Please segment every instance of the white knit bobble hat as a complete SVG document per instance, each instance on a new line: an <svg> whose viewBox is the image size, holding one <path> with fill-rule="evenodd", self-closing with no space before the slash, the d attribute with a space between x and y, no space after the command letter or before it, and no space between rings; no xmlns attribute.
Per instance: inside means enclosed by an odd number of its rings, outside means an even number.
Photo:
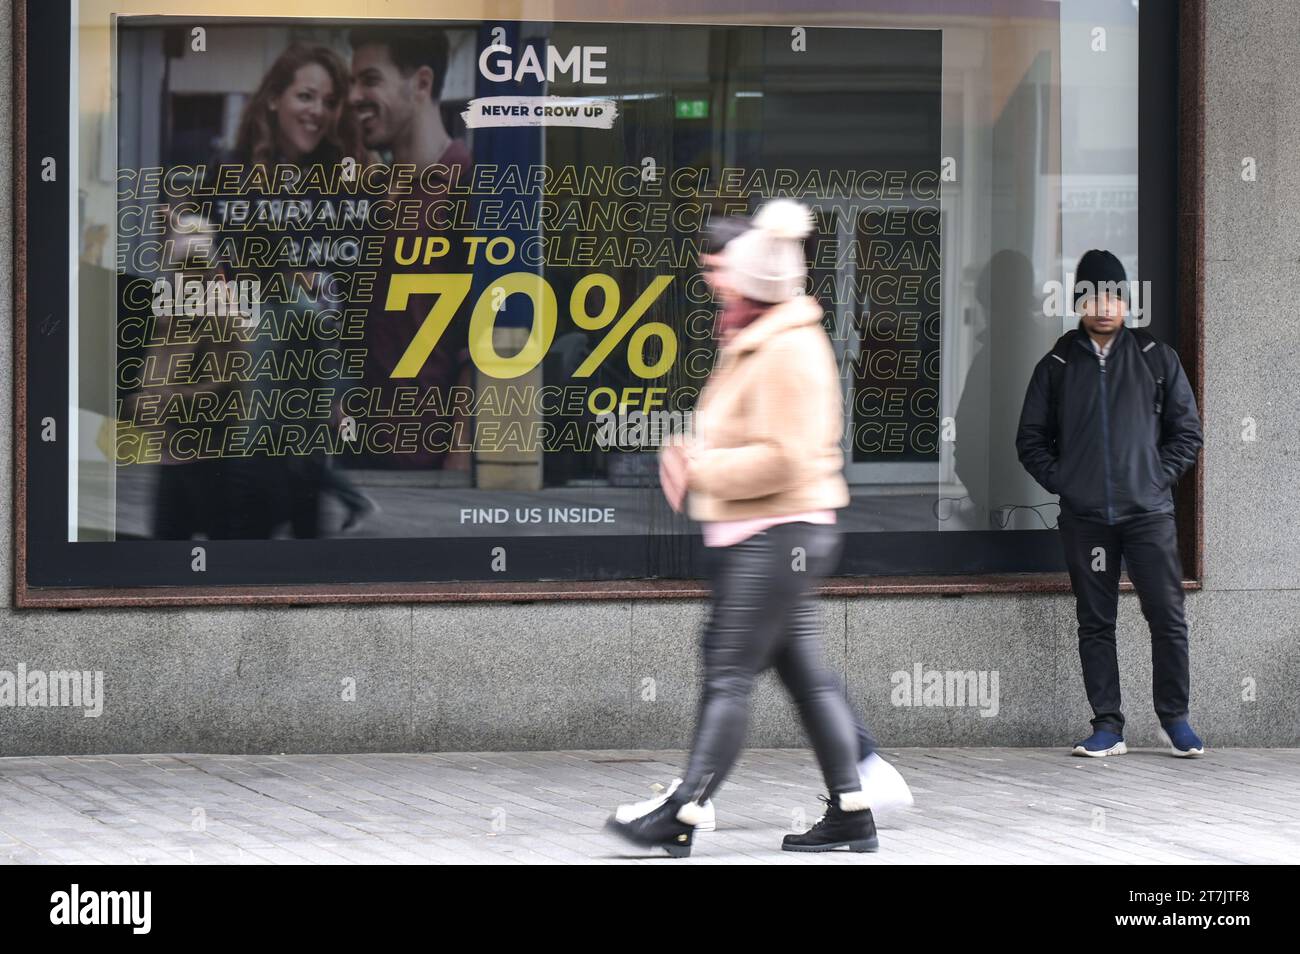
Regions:
<svg viewBox="0 0 1300 954"><path fill-rule="evenodd" d="M802 240L813 231L814 219L811 210L801 203L788 199L777 199L764 204L755 215L750 229L728 243L723 251L736 290L746 297L760 302L779 303L802 294L807 273Z"/></svg>

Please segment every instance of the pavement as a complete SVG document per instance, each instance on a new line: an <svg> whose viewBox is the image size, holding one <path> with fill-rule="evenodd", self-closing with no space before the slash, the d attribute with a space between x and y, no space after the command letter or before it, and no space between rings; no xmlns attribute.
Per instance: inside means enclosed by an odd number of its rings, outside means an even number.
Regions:
<svg viewBox="0 0 1300 954"><path fill-rule="evenodd" d="M692 858L674 861L662 853L637 857L601 828L615 804L650 797L652 783L670 781L683 763L682 752L612 751L315 755L143 755L0 758L0 863L98 864L506 863L795 864L1025 863L1106 864L1294 863L1300 859L1300 749L1222 749L1197 760L1175 759L1164 750L1133 750L1126 756L1095 760L1070 757L1064 749L995 748L887 750L885 754L908 778L917 801L913 810L880 820L880 851L873 854L798 854L779 851L782 834L807 828L820 817L819 778L812 755L802 750L749 750L717 796L718 831L698 834Z"/></svg>

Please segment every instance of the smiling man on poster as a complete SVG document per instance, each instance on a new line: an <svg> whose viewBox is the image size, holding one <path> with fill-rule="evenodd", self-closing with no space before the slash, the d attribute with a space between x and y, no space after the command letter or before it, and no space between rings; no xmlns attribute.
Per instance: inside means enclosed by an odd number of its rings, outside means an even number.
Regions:
<svg viewBox="0 0 1300 954"><path fill-rule="evenodd" d="M350 32L352 82L349 103L357 118L366 148L387 156L393 166L415 166L417 183L413 196L425 204L440 198L425 191L430 185L458 186L469 174L474 161L466 143L450 135L442 118L441 97L448 66L449 46L447 34L439 29L403 26L399 27L359 27ZM414 378L393 378L391 374L425 320L430 306L428 297L413 297L403 311L385 311L380 293L367 326L367 386L391 394L397 387L444 390L467 381L471 370L468 360L466 322L453 320ZM421 444L413 450L386 454L370 463L374 466L421 470L468 465L464 455L446 453ZM459 275L471 271L461 242L453 241L447 254L420 269ZM434 235L422 207L420 233L390 234L386 243L385 260L396 267L393 251L398 237L411 242ZM431 410L420 415L421 433L428 433L430 425L452 422L449 416ZM432 166L436 172L423 175Z"/></svg>

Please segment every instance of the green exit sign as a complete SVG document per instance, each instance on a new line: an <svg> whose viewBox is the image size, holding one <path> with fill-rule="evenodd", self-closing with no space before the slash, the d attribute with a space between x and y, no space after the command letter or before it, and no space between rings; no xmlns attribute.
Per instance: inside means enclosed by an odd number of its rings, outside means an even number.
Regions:
<svg viewBox="0 0 1300 954"><path fill-rule="evenodd" d="M699 119L708 117L708 99L677 99L675 103L676 107L675 116L679 119Z"/></svg>

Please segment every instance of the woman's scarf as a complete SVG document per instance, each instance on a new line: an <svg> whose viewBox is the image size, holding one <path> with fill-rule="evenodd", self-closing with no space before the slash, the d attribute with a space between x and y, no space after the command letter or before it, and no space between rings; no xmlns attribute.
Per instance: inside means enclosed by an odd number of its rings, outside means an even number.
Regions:
<svg viewBox="0 0 1300 954"><path fill-rule="evenodd" d="M737 298L725 306L719 313L715 322L715 338L720 343L726 343L732 336L751 323L772 307L774 303L762 302L747 298Z"/></svg>

